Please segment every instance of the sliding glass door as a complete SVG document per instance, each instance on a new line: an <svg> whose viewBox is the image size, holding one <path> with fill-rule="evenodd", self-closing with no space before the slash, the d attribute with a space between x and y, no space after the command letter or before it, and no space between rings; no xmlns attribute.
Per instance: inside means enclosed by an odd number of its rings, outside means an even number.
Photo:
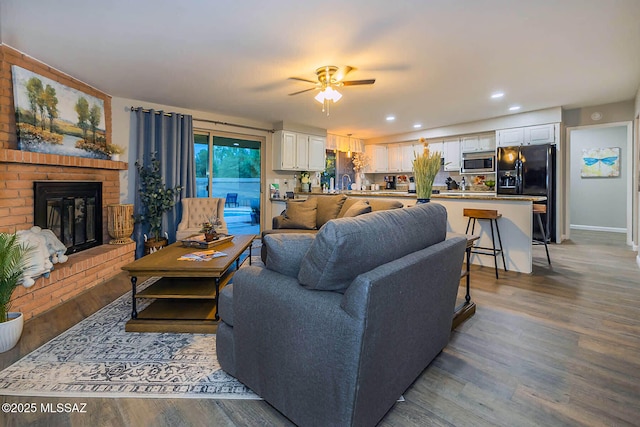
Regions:
<svg viewBox="0 0 640 427"><path fill-rule="evenodd" d="M208 131L196 131L194 135L197 197L225 198L225 213L224 217L229 229L229 234L260 234L260 218L261 160L260 141L238 136L221 136Z"/></svg>

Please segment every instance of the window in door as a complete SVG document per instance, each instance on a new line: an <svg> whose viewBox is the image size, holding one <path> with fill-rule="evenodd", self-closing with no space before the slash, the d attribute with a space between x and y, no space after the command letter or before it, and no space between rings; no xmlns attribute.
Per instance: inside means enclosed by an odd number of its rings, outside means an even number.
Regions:
<svg viewBox="0 0 640 427"><path fill-rule="evenodd" d="M225 198L225 204L224 217L230 234L260 234L260 214L261 162L260 141L235 137L221 136L208 132L197 132L194 136L197 197L204 197Z"/></svg>

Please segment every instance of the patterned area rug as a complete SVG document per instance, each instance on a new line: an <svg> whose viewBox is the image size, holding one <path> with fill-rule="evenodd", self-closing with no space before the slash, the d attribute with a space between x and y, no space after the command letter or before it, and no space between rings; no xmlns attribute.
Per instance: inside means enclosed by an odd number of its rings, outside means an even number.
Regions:
<svg viewBox="0 0 640 427"><path fill-rule="evenodd" d="M131 313L130 293L128 293L34 351L0 373L0 394L25 396L89 397L199 398L232 399L260 399L257 395L237 380L222 371L217 361L215 334L141 333L125 332L125 324ZM142 289L158 279L150 279L138 288ZM146 305L139 304L140 310Z"/></svg>

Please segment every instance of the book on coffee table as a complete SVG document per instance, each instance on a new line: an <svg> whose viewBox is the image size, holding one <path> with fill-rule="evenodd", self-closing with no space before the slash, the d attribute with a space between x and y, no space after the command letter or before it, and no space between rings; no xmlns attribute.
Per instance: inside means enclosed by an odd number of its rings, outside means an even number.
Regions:
<svg viewBox="0 0 640 427"><path fill-rule="evenodd" d="M221 252L211 249L212 250L199 251L183 255L177 259L180 261L209 261L213 259L218 257L222 257L228 254Z"/></svg>

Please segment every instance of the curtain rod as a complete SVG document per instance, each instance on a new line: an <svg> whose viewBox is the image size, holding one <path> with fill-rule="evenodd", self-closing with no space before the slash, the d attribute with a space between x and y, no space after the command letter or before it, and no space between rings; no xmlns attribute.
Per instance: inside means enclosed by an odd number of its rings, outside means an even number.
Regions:
<svg viewBox="0 0 640 427"><path fill-rule="evenodd" d="M273 133L276 131L273 129L268 129L232 123L205 119L195 118L194 116L193 120L203 122L212 123L216 125L223 125L254 130L264 131L266 132ZM130 106L131 111L136 111L140 110L144 112L150 112L151 110L142 107L138 107ZM155 111L155 114L163 114L169 116L172 114L159 111ZM175 113L183 115L185 114L179 113Z"/></svg>

